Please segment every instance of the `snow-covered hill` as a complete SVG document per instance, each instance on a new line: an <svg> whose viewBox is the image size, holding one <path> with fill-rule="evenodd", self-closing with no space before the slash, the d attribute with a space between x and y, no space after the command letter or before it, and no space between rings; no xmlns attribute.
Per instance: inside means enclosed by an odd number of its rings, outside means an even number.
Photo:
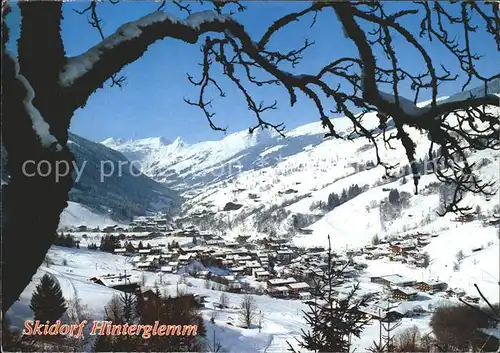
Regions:
<svg viewBox="0 0 500 353"><path fill-rule="evenodd" d="M62 215L61 226L80 224L97 225L125 222L129 222L132 216L141 216L151 212L163 211L173 213L181 202L176 192L140 173L135 165L128 160L124 155L112 149L74 134L70 132L68 144L71 151L75 157L75 169L73 175L74 184L69 196L70 202L68 207ZM2 169L2 188L7 186L9 182L9 176L5 166L9 157L2 144ZM149 144L158 146L169 142L164 140L150 140Z"/></svg>
<svg viewBox="0 0 500 353"><path fill-rule="evenodd" d="M109 217L95 212L81 204L69 201L67 207L61 215L59 226L60 229L69 228L79 225L85 225L92 228L97 227L104 227L108 225L113 225L118 223Z"/></svg>
<svg viewBox="0 0 500 353"><path fill-rule="evenodd" d="M170 211L178 205L179 201L177 194L163 185L140 173L136 166L122 154L101 144L90 141L74 134L70 134L70 141L69 146L76 158L76 166L74 176L75 184L70 193L70 200L79 203L119 220L129 221L132 216L144 215L149 211L158 211L163 210Z"/></svg>
<svg viewBox="0 0 500 353"><path fill-rule="evenodd" d="M144 141L129 141L123 144L113 141L113 147L123 152L141 150L146 143L150 152L143 155L143 169L149 176L184 191L183 224L195 224L203 230L209 230L223 233L230 237L245 234L258 237L276 234L294 238L295 244L303 246L324 245L329 234L336 248L366 245L374 235L391 236L418 231L438 232L455 226L454 216L438 217L436 212L441 202L439 194L446 193L446 188L438 182L434 174L423 173L419 185L420 192L416 195L411 175L396 174L394 178L387 178L383 167L373 167L376 160L375 147L365 138L343 139L323 139L324 131L318 121L289 131L284 138L264 130L250 136L247 131L232 134L221 140L200 143L189 146L178 140L171 144L154 147ZM499 155L491 151L478 151L471 154L470 159L479 163L476 172L486 181L496 181L492 197L467 194L462 204L480 212L477 218L487 218L499 213L498 170ZM393 148L386 147L380 135L377 139L379 156L386 163L403 167L408 165L405 152L398 142L393 143ZM392 189L397 189L405 200L396 215L384 215L382 204ZM426 135L415 130L407 129L415 143L417 160L427 158L430 143ZM333 208L317 207L328 202L329 195L334 193L340 197L351 185L356 185L363 191L343 199L343 203ZM352 135L352 125L346 117L333 120L337 130L344 136ZM377 129L378 120L375 114L367 114L363 119L364 126L370 129ZM308 235L302 234L301 228L309 228ZM492 108L494 113L500 115L499 108Z"/></svg>

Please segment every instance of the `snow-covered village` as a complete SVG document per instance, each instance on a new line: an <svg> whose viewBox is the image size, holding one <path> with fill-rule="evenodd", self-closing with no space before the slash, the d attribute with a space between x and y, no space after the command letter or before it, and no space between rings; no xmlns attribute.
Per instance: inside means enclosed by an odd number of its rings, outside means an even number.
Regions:
<svg viewBox="0 0 500 353"><path fill-rule="evenodd" d="M111 1L52 2L2 1L2 103L2 351L24 352L224 352L229 353L338 352L500 352L500 36L500 2L363 2L177 1L133 2Z"/></svg>

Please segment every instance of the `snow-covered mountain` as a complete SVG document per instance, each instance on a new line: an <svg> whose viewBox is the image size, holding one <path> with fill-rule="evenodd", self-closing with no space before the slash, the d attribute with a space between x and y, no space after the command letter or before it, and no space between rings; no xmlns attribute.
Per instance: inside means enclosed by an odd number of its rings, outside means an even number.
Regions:
<svg viewBox="0 0 500 353"><path fill-rule="evenodd" d="M113 149L118 150L125 154L130 161L134 161L141 160L145 158L155 150L160 149L173 143L164 137L153 137L137 140L128 140L121 138L109 138L102 142L105 146Z"/></svg>
<svg viewBox="0 0 500 353"><path fill-rule="evenodd" d="M285 138L272 130L256 130L252 135L246 130L230 134L218 141L206 141L190 145L178 138L170 143L164 138L160 137L132 140L116 139L111 138L101 142L106 146L122 153L130 160L137 164L146 175L173 188L182 192L189 190L192 195L196 190L221 181L231 179L241 172L261 169L278 163L307 149L314 149L324 142L324 136L326 132L322 127L320 122L313 122L287 132ZM350 121L344 117L333 121L340 134L345 136L354 135ZM377 129L379 122L374 114L369 114L363 120L364 125L370 129ZM430 102L421 102L417 107L424 107ZM443 96L440 100L448 98Z"/></svg>
<svg viewBox="0 0 500 353"><path fill-rule="evenodd" d="M74 134L69 133L69 147L75 157L74 185L70 193L70 203L61 216L60 227L71 226L82 224L90 226L100 226L118 222L127 223L134 216L140 216L152 212L164 211L173 213L180 203L179 195L167 187L139 173L135 166L122 154L101 144L86 139ZM2 144L2 188L7 187L9 176L5 167L8 155ZM150 145L158 147L169 143L165 140L149 139Z"/></svg>
<svg viewBox="0 0 500 353"><path fill-rule="evenodd" d="M278 134L267 131L256 131L252 136L246 131L233 133L218 141L208 141L190 145L178 138L170 144L160 143L160 138L132 140L126 141L108 139L102 142L106 146L121 152L130 160L138 161L143 172L154 179L176 189L183 190L206 185L232 176L241 171L249 170L258 167L259 156L266 150L271 158L278 156L278 148L290 146L279 153L293 156L305 144L315 144L321 141L320 136L300 137L301 142L287 141L284 145Z"/></svg>
<svg viewBox="0 0 500 353"><path fill-rule="evenodd" d="M70 193L70 200L108 217L127 222L134 216L144 215L148 212L156 212L161 210L172 211L180 202L177 194L163 185L138 172L137 167L122 154L101 144L90 141L74 134L70 134L69 147L75 156L77 169L74 174L75 184ZM169 142L161 140L150 139L150 145L158 147Z"/></svg>
<svg viewBox="0 0 500 353"><path fill-rule="evenodd" d="M264 130L250 136L246 130L232 134L219 141L210 141L188 145L178 139L171 144L149 149L150 153L143 154L143 171L152 178L180 190L186 198L181 221L195 224L204 229L223 231L228 235L248 234L259 237L273 233L289 236L294 235L294 241L301 245L325 245L327 235L331 234L337 247L364 245L376 234L395 235L417 230L437 231L449 227L451 216L441 218L435 215L441 201L439 195L446 192L433 174L423 175L420 181L420 193L416 195L411 177L401 174L386 179L384 167L373 167L376 160L375 149L365 138L343 139L324 139L324 131L318 121L289 131L284 138ZM472 154L470 159L478 161L478 172L485 180L498 181L498 154L490 151L480 151ZM486 198L478 195L467 195L463 203L474 208L479 207L486 216L498 213L498 200L500 195L497 190L495 196ZM408 164L404 149L396 142L393 149L387 148L378 136L379 155L384 162L402 167ZM406 197L405 204L396 217L384 216L383 204L392 188ZM426 135L415 130L407 129L417 145L417 159L426 160L430 143ZM342 204L332 208L323 206L331 194L341 195L353 185L357 185L363 192L343 198ZM116 149L127 155L131 151L143 151L144 140L113 144ZM333 120L338 132L345 136L352 135L352 125L346 117ZM367 114L362 120L368 129L377 129L378 120L375 114ZM303 235L299 229L309 227L313 234ZM389 218L381 222L381 217ZM496 107L494 111L500 115Z"/></svg>

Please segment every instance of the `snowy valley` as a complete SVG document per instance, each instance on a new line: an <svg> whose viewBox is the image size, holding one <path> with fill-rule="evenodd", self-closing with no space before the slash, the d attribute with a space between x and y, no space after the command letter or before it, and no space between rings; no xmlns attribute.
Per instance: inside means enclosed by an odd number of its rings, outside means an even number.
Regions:
<svg viewBox="0 0 500 353"><path fill-rule="evenodd" d="M51 273L57 278L67 299L80 299L90 317L96 320L103 318L105 303L121 292L122 281L139 284L142 290L157 289L167 295L190 293L204 299L202 311L207 327L207 344L214 340L228 352L285 352L288 348L288 342L296 346L302 330L308 330L303 313L313 290L310 277L323 270L328 238L340 264L347 264L350 272L340 281L336 290L340 295L348 293L356 281L360 283L359 297L372 297L366 309L373 317L359 339L354 339L353 346L363 352L378 339L379 328L374 311L391 309L402 321L401 330L416 325L423 334L431 332L429 321L435 308L465 299L475 304L480 301L475 285L494 303L499 299L499 225L498 154L487 151L475 151L470 155L483 179L496 182L491 196L467 195L462 203L472 208L468 216L447 215L439 218L440 205L449 195L450 190L428 171L433 162L427 156L429 145L427 137L416 130L410 132L417 144L417 157L423 167L417 195L402 147L388 149L378 140L381 160L399 166L392 177L386 176L384 168L375 166L375 149L367 140L355 137L347 119L335 119L335 126L342 135L353 139L323 139L324 132L319 123L305 125L288 132L285 139L267 131L260 131L252 136L245 131L229 135L221 140L188 145L179 140L170 143L161 138L133 141L107 139L103 144L120 152L131 160L138 160L147 176L176 190L183 198L182 210L175 216L159 213L119 224L72 202L63 215L60 229L78 241L78 248L53 247L30 285L9 312L8 318L19 327L32 316L28 304L35 285L44 273ZM250 293L254 299L257 323L250 329L240 327L238 309L245 293ZM90 247L99 245L104 237L115 236L115 248L104 252ZM374 130L379 120L373 115L365 115L364 124ZM412 289L401 294L397 278L407 280ZM421 286L441 283L445 286L432 293ZM228 308L219 308L221 294L227 293ZM203 263L207 256L220 265ZM393 288L387 293L385 281Z"/></svg>
<svg viewBox="0 0 500 353"><path fill-rule="evenodd" d="M1 143L2 275L2 352L158 352L277 353L500 352L500 70L500 1L365 2L139 1L46 2L5 0L2 4L2 87L4 132ZM36 25L43 16L45 26Z"/></svg>

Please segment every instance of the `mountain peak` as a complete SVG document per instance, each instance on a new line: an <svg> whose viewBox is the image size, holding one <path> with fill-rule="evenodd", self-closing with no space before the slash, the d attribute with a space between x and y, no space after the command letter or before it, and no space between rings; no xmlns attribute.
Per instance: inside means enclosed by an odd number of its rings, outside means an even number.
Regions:
<svg viewBox="0 0 500 353"><path fill-rule="evenodd" d="M171 141L166 138L162 136L154 137L139 139L133 139L129 140L122 138L109 138L101 142L104 145L110 147L127 145L153 148L157 148L171 144Z"/></svg>
<svg viewBox="0 0 500 353"><path fill-rule="evenodd" d="M162 136L157 136L159 137L154 137L136 140L136 144L143 145L149 145L152 147L158 147L165 146L171 144L170 140Z"/></svg>
<svg viewBox="0 0 500 353"><path fill-rule="evenodd" d="M184 141L180 138L182 137L178 137L170 144L174 147L184 147L186 145Z"/></svg>
<svg viewBox="0 0 500 353"><path fill-rule="evenodd" d="M117 138L109 137L100 143L106 146L113 145L122 144L126 142L126 140L122 138Z"/></svg>

